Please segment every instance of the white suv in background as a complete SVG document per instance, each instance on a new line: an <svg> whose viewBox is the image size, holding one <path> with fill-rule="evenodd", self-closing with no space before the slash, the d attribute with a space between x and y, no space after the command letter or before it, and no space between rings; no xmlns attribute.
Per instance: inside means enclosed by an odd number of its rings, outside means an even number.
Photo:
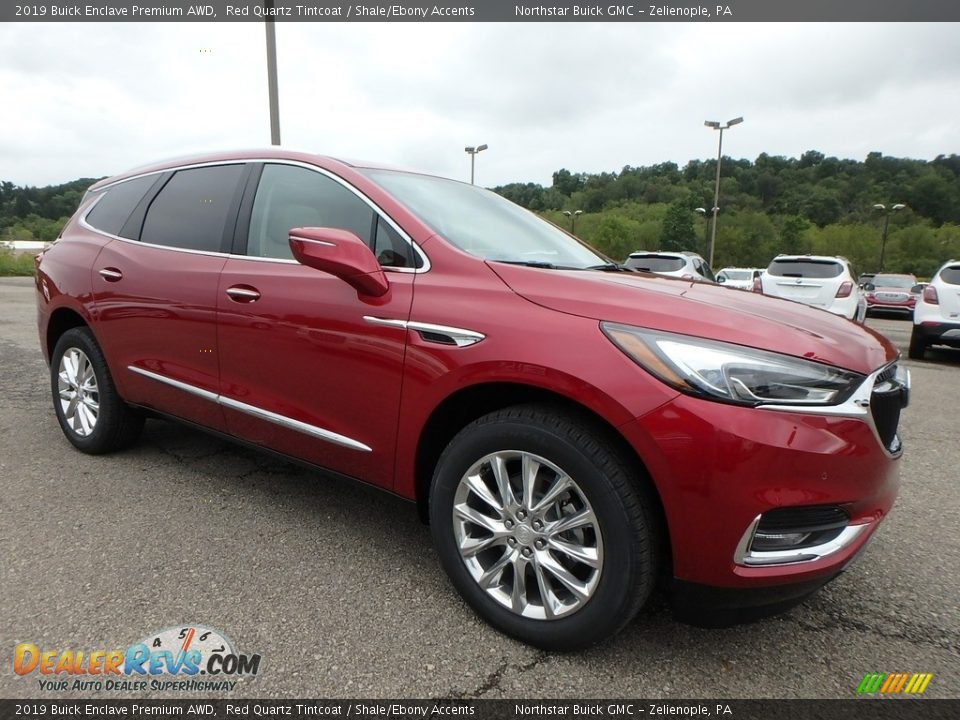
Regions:
<svg viewBox="0 0 960 720"><path fill-rule="evenodd" d="M760 287L763 294L796 301L829 311L860 323L864 321L866 313L866 300L857 282L857 276L847 259L837 256L791 255L777 255L760 278Z"/></svg>
<svg viewBox="0 0 960 720"><path fill-rule="evenodd" d="M660 275L674 277L696 281L706 281L712 283L716 281L714 274L704 259L696 253L688 251L673 252L647 251L638 251L630 254L624 265L630 269L647 271Z"/></svg>
<svg viewBox="0 0 960 720"><path fill-rule="evenodd" d="M913 318L914 323L909 348L909 358L914 359L923 359L927 347L934 345L944 345L960 349L960 261L950 260L942 266L924 289L915 306Z"/></svg>

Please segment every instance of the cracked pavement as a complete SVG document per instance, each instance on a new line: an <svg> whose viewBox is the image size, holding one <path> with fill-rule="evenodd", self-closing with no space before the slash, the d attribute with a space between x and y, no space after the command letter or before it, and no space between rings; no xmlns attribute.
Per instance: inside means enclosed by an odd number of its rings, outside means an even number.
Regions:
<svg viewBox="0 0 960 720"><path fill-rule="evenodd" d="M960 412L960 352L931 353L926 363L906 362L913 374L912 404L903 417L902 488L896 507L858 563L805 604L780 617L724 630L702 630L675 622L661 596L613 641L581 653L547 654L500 635L477 618L455 594L439 568L427 528L419 522L413 506L384 493L330 477L168 422L149 420L141 442L129 452L94 458L74 451L59 432L51 406L46 369L38 349L31 280L0 278L0 550L3 560L0 578L0 698L40 696L36 679L15 677L10 664L15 643L32 642L49 649L109 649L124 647L157 629L196 622L221 630L243 651L262 653L261 675L238 684L234 697L489 698L736 698L757 697L850 698L865 672L933 672L927 697L960 697L960 606L957 593L960 564ZM907 321L869 320L905 350L910 328ZM67 691L55 697L91 697Z"/></svg>

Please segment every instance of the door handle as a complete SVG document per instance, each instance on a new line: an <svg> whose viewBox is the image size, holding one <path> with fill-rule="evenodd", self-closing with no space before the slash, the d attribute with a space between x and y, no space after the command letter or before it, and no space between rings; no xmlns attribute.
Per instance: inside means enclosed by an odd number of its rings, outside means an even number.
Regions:
<svg viewBox="0 0 960 720"><path fill-rule="evenodd" d="M123 278L121 271L112 267L108 267L99 270L99 274L108 282L116 282Z"/></svg>
<svg viewBox="0 0 960 720"><path fill-rule="evenodd" d="M240 285L236 286L232 286L226 289L226 293L234 302L249 303L254 302L260 298L260 292L251 286Z"/></svg>

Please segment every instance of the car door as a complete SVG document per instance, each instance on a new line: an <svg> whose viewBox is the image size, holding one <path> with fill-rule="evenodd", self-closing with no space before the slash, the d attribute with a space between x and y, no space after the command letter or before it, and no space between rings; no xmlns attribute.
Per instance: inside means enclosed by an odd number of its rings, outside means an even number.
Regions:
<svg viewBox="0 0 960 720"><path fill-rule="evenodd" d="M407 238L356 191L331 174L295 164L266 163L257 183L249 186L238 228L238 253L226 262L220 277L217 299L221 378L220 393L229 432L241 438L384 487L391 487L407 333L395 324L409 319L417 259ZM288 242L289 231L296 227L332 227L352 231L374 249L390 280L390 290L380 298L365 297L339 278L293 261Z"/></svg>
<svg viewBox="0 0 960 720"><path fill-rule="evenodd" d="M179 170L161 177L161 187L146 197L125 227L130 237L117 237L100 252L93 276L96 335L110 361L111 370L124 399L216 429L224 429L223 414L217 403L219 371L216 330L216 306L219 275L225 263L238 212L246 169L242 163Z"/></svg>

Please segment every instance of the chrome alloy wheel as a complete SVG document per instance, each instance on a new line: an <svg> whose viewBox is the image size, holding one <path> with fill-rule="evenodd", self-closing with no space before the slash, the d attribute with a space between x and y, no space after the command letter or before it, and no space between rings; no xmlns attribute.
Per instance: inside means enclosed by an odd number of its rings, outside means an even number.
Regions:
<svg viewBox="0 0 960 720"><path fill-rule="evenodd" d="M82 437L89 436L95 429L99 414L99 390L96 376L91 362L86 354L78 348L72 347L64 352L59 363L58 376L58 389L60 405L66 424L78 435Z"/></svg>
<svg viewBox="0 0 960 720"><path fill-rule="evenodd" d="M551 620L576 612L590 599L598 584L603 564L602 536L596 515L578 484L561 469L543 457L522 451L500 451L481 458L462 477L456 490L453 507L453 528L460 555L472 577L489 596L514 613L527 618Z"/></svg>

